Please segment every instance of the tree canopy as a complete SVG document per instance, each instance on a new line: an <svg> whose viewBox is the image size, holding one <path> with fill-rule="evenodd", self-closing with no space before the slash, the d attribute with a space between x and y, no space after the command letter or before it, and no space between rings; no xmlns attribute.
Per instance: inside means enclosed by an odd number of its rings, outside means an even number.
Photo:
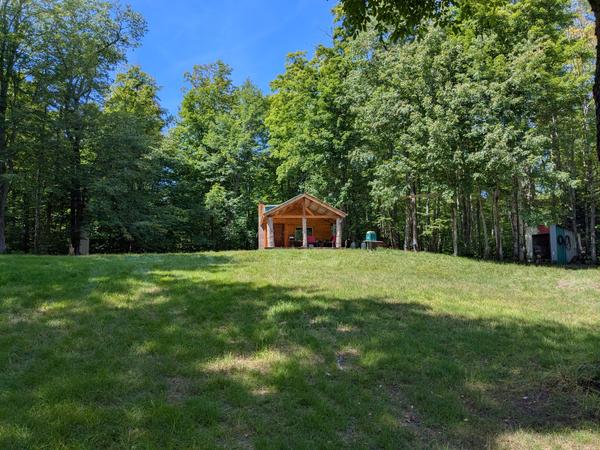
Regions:
<svg viewBox="0 0 600 450"><path fill-rule="evenodd" d="M43 1L10 0L0 10L0 142L0 251L47 253L77 253L88 238L93 252L191 251L209 249L256 248L257 202L278 203L305 190L348 212L344 241L360 243L366 231L374 228L390 246L485 258L531 260L527 247L527 228L556 222L576 232L583 259L597 261L598 161L595 154L596 130L591 95L595 66L595 27L588 2L564 0L359 1L342 0L333 21L337 24L331 42L318 45L310 55L305 51L289 53L284 71L273 80L268 94L249 81L234 83L231 67L222 61L200 61L181 77L186 87L177 117L169 117L161 105L159 85L142 67L125 65L127 50L138 45L147 25L133 10L103 0Z"/></svg>

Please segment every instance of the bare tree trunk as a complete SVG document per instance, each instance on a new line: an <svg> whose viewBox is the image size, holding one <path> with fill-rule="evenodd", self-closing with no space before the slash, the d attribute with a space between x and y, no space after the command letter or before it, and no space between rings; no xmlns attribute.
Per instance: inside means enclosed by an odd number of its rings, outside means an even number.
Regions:
<svg viewBox="0 0 600 450"><path fill-rule="evenodd" d="M483 253L484 259L488 259L490 254L490 250L488 233L486 221L484 212L483 201L481 195L481 189L479 189L478 201L479 207L480 217L481 223L481 227L483 234L483 244L484 249Z"/></svg>
<svg viewBox="0 0 600 450"><path fill-rule="evenodd" d="M6 213L9 187L9 182L4 178L11 168L11 162L14 156L10 154L9 137L10 127L9 88L18 84L21 74L17 73L18 60L24 55L21 51L22 40L21 36L25 14L26 2L5 2L0 3L0 253L6 252Z"/></svg>
<svg viewBox="0 0 600 450"><path fill-rule="evenodd" d="M577 215L577 197L576 192L574 187L570 184L568 188L571 211L572 216L571 227L572 231L575 236L575 244L578 254L581 254L581 245L578 232ZM577 177L577 171L575 158L575 154L572 144L569 148L569 171L571 180L575 180Z"/></svg>
<svg viewBox="0 0 600 450"><path fill-rule="evenodd" d="M29 193L25 193L23 197L22 206L23 207L22 214L22 222L21 245L21 249L23 252L30 253L30 234L31 236L30 227L30 198Z"/></svg>
<svg viewBox="0 0 600 450"><path fill-rule="evenodd" d="M500 194L498 188L495 188L493 195L493 213L494 229L496 249L496 260L503 260L503 254L501 234L501 230L499 208L499 198Z"/></svg>
<svg viewBox="0 0 600 450"><path fill-rule="evenodd" d="M521 203L518 208L518 212L519 236L519 240L520 244L519 249L519 262L526 262L527 251L526 247L525 228L525 223L523 219L523 213L522 215L523 208Z"/></svg>
<svg viewBox="0 0 600 450"><path fill-rule="evenodd" d="M72 145L73 156L72 176L70 194L70 239L75 255L80 255L80 244L82 236L85 204L84 193L80 178L81 163L80 144L79 138L74 138Z"/></svg>
<svg viewBox="0 0 600 450"><path fill-rule="evenodd" d="M471 218L472 214L471 207L471 194L469 193L464 195L464 199L463 203L464 207L463 232L463 237L465 241L467 252L469 256L473 254L472 243L472 223Z"/></svg>
<svg viewBox="0 0 600 450"><path fill-rule="evenodd" d="M458 210L457 212L458 206L458 196L456 196L454 201L452 205L452 230L453 252L454 257L459 255L458 242L458 216L457 218Z"/></svg>
<svg viewBox="0 0 600 450"><path fill-rule="evenodd" d="M403 247L404 251L408 251L409 247L411 228L411 221L410 204L408 201L405 207L405 220L404 241L404 245Z"/></svg>
<svg viewBox="0 0 600 450"><path fill-rule="evenodd" d="M39 165L36 172L36 184L34 190L34 220L33 243L33 250L35 253L39 253L39 243L40 221L40 170Z"/></svg>
<svg viewBox="0 0 600 450"><path fill-rule="evenodd" d="M480 204L477 200L472 208L473 215L471 220L475 227L475 235L474 237L476 242L477 252L477 256L481 258L483 255L483 243L481 226L480 219L481 214L480 209Z"/></svg>
<svg viewBox="0 0 600 450"><path fill-rule="evenodd" d="M586 205L585 218L588 254L593 265L597 263L596 240L596 168L596 159L591 154L591 149L585 144L584 149L583 159L587 177L587 184L588 196L587 194L588 205ZM586 143L589 135L589 127L587 119L589 112L589 102L584 98L582 105L582 111L584 130L585 134L584 138ZM598 67L596 67L596 78L594 88L594 94L597 92L598 76ZM595 95L596 105L596 119L598 119L598 102ZM596 24L596 34L598 34L598 24ZM597 9L594 9L594 13L597 14ZM600 152L600 146L597 150Z"/></svg>
<svg viewBox="0 0 600 450"><path fill-rule="evenodd" d="M590 224L590 257L593 264L597 263L596 239L596 206L593 200L590 207L590 220L589 218Z"/></svg>
<svg viewBox="0 0 600 450"><path fill-rule="evenodd" d="M519 177L515 175L513 183L514 199L516 216L517 232L517 240L518 244L517 253L518 259L521 263L525 261L525 239L524 237L525 233L523 217L523 208L521 194L521 183Z"/></svg>
<svg viewBox="0 0 600 450"><path fill-rule="evenodd" d="M590 5L596 19L595 22L596 50L596 56L595 77L593 89L593 95L595 103L596 134L596 149L597 157L600 161L600 0L589 0Z"/></svg>
<svg viewBox="0 0 600 450"><path fill-rule="evenodd" d="M518 211L517 198L516 187L513 181L513 186L511 198L511 209L510 216L512 232L513 256L513 260L518 260L519 256L519 251L520 243L519 234Z"/></svg>
<svg viewBox="0 0 600 450"><path fill-rule="evenodd" d="M414 182L411 185L410 206L411 212L412 234L412 243L411 247L413 251L417 252L419 251L418 238L418 225L417 212L416 189Z"/></svg>
<svg viewBox="0 0 600 450"><path fill-rule="evenodd" d="M439 252L441 248L441 244L442 234L436 226L432 235L432 251ZM439 198L436 198L435 203L433 220L437 225L437 220L440 214L440 202Z"/></svg>
<svg viewBox="0 0 600 450"><path fill-rule="evenodd" d="M0 178L0 254L6 252L7 250L5 233L6 229L5 220L7 206L8 190L8 182L3 182L1 178ZM0 177L1 177L2 173L0 171Z"/></svg>
<svg viewBox="0 0 600 450"><path fill-rule="evenodd" d="M425 227L429 230L431 229L431 225L430 202L430 197L428 192L426 196L425 209ZM425 249L431 249L431 242L432 234L430 234L429 239L430 240L425 240L425 243L423 243L424 240L422 239L422 248Z"/></svg>

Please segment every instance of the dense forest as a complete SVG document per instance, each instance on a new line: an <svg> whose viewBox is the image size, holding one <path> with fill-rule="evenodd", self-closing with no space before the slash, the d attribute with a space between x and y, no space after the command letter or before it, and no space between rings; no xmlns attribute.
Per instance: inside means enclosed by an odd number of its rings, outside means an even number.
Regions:
<svg viewBox="0 0 600 450"><path fill-rule="evenodd" d="M146 30L145 19L128 7L104 0L1 0L0 5L0 252L78 253L81 238L89 238L92 252L159 252L256 248L257 202L279 202L305 190L348 212L344 239L360 240L368 229L376 229L389 246L486 258L526 260L525 229L531 225L559 223L580 234L578 245L587 262L596 262L599 165L595 148L596 136L592 93L595 65L594 21L587 2L567 0L524 0L472 1L447 10L452 20L423 23L418 34L394 39L374 26L354 34L345 29L342 10L334 7L332 42L308 52L290 53L284 72L271 82L271 93L264 93L250 81L235 86L227 63L201 61L183 75L185 94L177 116L170 118L160 104L158 84L138 66L126 66L126 51L138 45Z"/></svg>

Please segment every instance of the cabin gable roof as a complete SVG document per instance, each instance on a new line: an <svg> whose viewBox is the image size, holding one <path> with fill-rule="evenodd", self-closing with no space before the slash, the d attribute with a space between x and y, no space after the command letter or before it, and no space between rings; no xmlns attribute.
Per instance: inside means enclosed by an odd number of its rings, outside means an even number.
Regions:
<svg viewBox="0 0 600 450"><path fill-rule="evenodd" d="M302 193L278 205L265 205L265 210L264 215L268 217L271 216L271 217L279 215L285 211L293 208L297 204L301 209L303 200L307 200L307 209L309 213L307 216L309 219L311 214L316 215L322 215L328 213L340 218L344 218L348 215L343 211L330 205L323 201L307 193Z"/></svg>

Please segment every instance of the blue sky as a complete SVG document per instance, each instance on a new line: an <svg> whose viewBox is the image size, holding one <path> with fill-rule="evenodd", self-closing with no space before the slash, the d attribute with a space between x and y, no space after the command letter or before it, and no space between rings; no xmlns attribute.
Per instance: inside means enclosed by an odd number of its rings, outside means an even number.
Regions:
<svg viewBox="0 0 600 450"><path fill-rule="evenodd" d="M317 44L331 42L332 26L331 9L336 3L332 0L122 0L144 16L148 24L148 30L140 47L131 51L127 63L139 65L156 79L161 88L160 95L162 104L173 116L177 113L184 85L183 74L197 64L209 63L221 59L232 67L234 83L239 84L249 78L265 92L269 92L269 82L284 70L285 57L288 53L300 50L308 50L310 55Z"/></svg>

